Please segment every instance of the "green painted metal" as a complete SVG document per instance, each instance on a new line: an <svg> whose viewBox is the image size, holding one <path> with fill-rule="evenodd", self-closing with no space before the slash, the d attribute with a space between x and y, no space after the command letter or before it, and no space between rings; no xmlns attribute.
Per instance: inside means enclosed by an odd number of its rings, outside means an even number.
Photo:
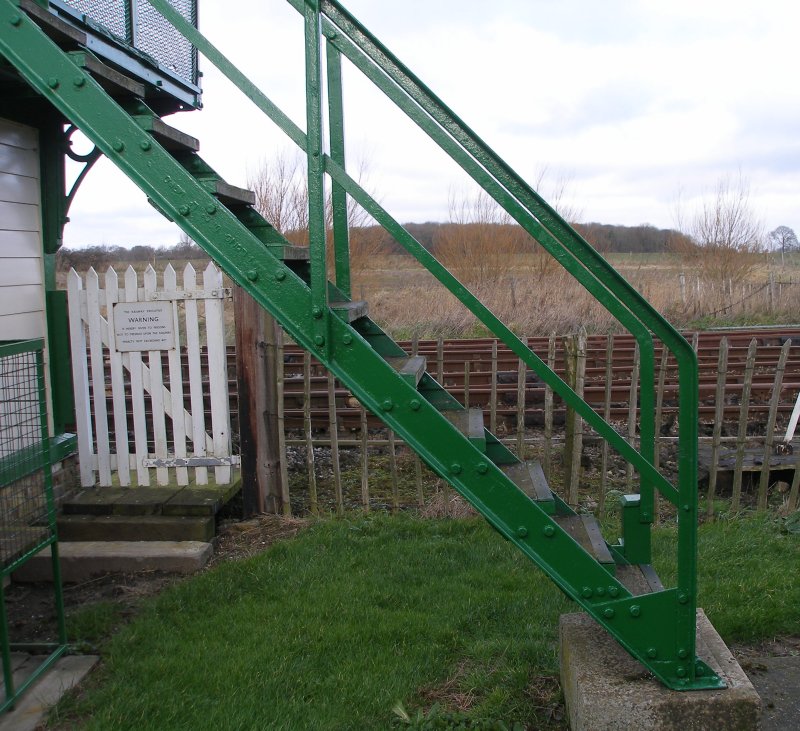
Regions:
<svg viewBox="0 0 800 731"><path fill-rule="evenodd" d="M229 275L285 326L291 337L315 354L372 411L377 414L480 511L488 521L615 636L625 648L670 687L688 689L720 687L721 681L695 657L694 638L696 535L696 453L696 359L684 340L530 189L470 131L336 3L289 0L303 15L306 33L307 135L292 122L164 0L147 0L295 141L309 155L309 187L317 186L311 211L317 218L308 285L306 268L286 266L275 246L267 243L276 233L251 210L232 212L215 200L201 179L210 170L196 154L177 160L159 146L91 79L20 13L11 0L0 0L0 52L34 88L84 133L153 200L154 204L213 256ZM324 173L375 218L601 434L636 467L642 477L642 505L652 485L679 507L678 587L636 598L563 530L555 520L517 488L499 468L517 460L489 433L472 444L440 412L460 408L427 373L416 390L384 360L403 353L368 317L349 323L332 315L325 271ZM681 386L680 480L677 489L653 468L650 427L643 424L642 453L632 448L368 195L345 171L338 59L339 52L348 57L477 180L637 337L643 355L642 410L652 401L652 330L678 357ZM335 52L331 100L332 143L329 157L322 148L321 30L328 40L328 58ZM641 507L630 531L634 540L651 519ZM638 538L638 557L649 557L647 538ZM554 499L556 514L571 512L559 498ZM347 293L337 269L337 299ZM612 547L616 562L626 562L626 556Z"/></svg>

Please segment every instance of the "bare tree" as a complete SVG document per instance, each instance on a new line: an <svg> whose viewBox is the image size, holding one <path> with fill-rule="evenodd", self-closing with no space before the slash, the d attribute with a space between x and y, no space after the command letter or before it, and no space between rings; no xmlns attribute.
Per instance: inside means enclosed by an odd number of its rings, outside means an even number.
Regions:
<svg viewBox="0 0 800 731"><path fill-rule="evenodd" d="M771 244L774 249L780 249L781 253L781 263L783 266L785 251L795 251L800 249L800 244L794 231L789 226L781 225L769 233L769 239Z"/></svg>
<svg viewBox="0 0 800 731"><path fill-rule="evenodd" d="M749 182L741 174L735 178L727 176L719 180L714 191L701 200L697 207L688 212L679 198L675 210L678 228L688 239L677 240L674 249L707 282L731 293L734 287L748 278L761 261L759 255L763 250L764 228L751 203Z"/></svg>

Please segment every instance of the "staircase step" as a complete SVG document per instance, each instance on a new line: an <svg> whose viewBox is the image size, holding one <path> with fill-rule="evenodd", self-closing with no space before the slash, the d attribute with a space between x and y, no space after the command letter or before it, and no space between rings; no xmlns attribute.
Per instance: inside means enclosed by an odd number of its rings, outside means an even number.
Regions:
<svg viewBox="0 0 800 731"><path fill-rule="evenodd" d="M351 301L349 302L330 302L329 306L339 318L348 323L354 322L354 321L367 316L368 312L368 303L365 301Z"/></svg>
<svg viewBox="0 0 800 731"><path fill-rule="evenodd" d="M87 42L86 34L62 20L33 0L22 0L19 4L22 9L26 11L50 38L63 47L86 46Z"/></svg>
<svg viewBox="0 0 800 731"><path fill-rule="evenodd" d="M426 369L426 358L423 356L400 356L398 357L387 357L386 361L415 389L424 374Z"/></svg>
<svg viewBox="0 0 800 731"><path fill-rule="evenodd" d="M81 582L108 573L129 573L151 571L185 574L196 572L207 563L213 552L212 543L195 541L79 541L59 543L59 551L62 580L69 583ZM52 581L52 562L49 546L32 557L13 574L13 580L23 582Z"/></svg>
<svg viewBox="0 0 800 731"><path fill-rule="evenodd" d="M68 542L81 541L196 541L207 542L213 540L215 533L215 518L211 516L199 517L177 516L160 516L76 515L62 515L57 520L59 540Z"/></svg>
<svg viewBox="0 0 800 731"><path fill-rule="evenodd" d="M256 199L254 191L236 187L218 179L201 181L202 185L227 207L248 206L254 206Z"/></svg>
<svg viewBox="0 0 800 731"><path fill-rule="evenodd" d="M598 523L595 517L591 515L560 515L555 517L556 522L578 543L601 564L613 566L615 562L605 541L602 536Z"/></svg>
<svg viewBox="0 0 800 731"><path fill-rule="evenodd" d="M196 152L200 149L199 140L165 123L161 118L151 115L138 115L133 118L144 131L148 132L166 149L171 152L185 151Z"/></svg>
<svg viewBox="0 0 800 731"><path fill-rule="evenodd" d="M131 97L142 98L146 95L144 85L102 63L94 56L86 52L76 51L68 53L74 63L91 75L108 94L113 97Z"/></svg>
<svg viewBox="0 0 800 731"><path fill-rule="evenodd" d="M664 587L652 566L648 564L639 564L637 565L617 565L616 570L616 577L632 594L637 596L654 592L663 591Z"/></svg>
<svg viewBox="0 0 800 731"><path fill-rule="evenodd" d="M478 408L472 408L468 409L451 410L440 412L479 449L485 452L486 448L486 442L482 410Z"/></svg>
<svg viewBox="0 0 800 731"><path fill-rule="evenodd" d="M501 468L508 478L534 502L538 504L549 514L555 514L555 503L553 494L548 485L540 462L534 460L526 462L520 462L508 465L502 465Z"/></svg>

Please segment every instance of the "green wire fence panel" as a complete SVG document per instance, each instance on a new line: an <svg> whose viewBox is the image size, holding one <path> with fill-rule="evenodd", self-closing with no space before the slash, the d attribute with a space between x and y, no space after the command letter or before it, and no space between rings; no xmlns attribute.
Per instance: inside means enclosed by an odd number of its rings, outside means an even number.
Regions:
<svg viewBox="0 0 800 731"><path fill-rule="evenodd" d="M61 589L59 577L55 515L52 491L43 360L43 343L39 340L0 343L0 568L2 575L0 586L0 633L5 697L1 709L10 708L21 693L64 652L66 646ZM5 579L34 555L49 546L52 551L54 578L54 597L58 626L59 642L34 648L37 659L41 656L41 662L26 663L26 667L33 669L19 678L15 677L12 655L15 646L11 641L6 610Z"/></svg>

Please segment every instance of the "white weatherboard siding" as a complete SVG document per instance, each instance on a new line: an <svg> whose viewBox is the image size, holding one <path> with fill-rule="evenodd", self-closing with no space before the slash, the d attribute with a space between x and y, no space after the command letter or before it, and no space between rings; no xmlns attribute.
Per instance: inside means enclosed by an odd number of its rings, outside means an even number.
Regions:
<svg viewBox="0 0 800 731"><path fill-rule="evenodd" d="M46 338L45 291L41 231L39 146L37 129L0 119L0 341L39 338Z"/></svg>

